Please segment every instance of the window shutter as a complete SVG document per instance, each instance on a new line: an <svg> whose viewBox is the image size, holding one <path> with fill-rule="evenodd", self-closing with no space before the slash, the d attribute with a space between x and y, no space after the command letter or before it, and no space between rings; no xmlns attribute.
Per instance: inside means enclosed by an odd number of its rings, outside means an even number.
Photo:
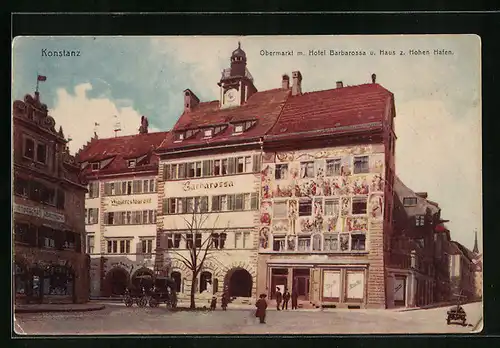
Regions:
<svg viewBox="0 0 500 348"><path fill-rule="evenodd" d="M235 172L235 168L236 158L229 158L228 161L228 174L234 174Z"/></svg>
<svg viewBox="0 0 500 348"><path fill-rule="evenodd" d="M169 180L171 180L171 165L169 164L167 164L163 166L163 171L164 169L163 175L163 179L164 181Z"/></svg>
<svg viewBox="0 0 500 348"><path fill-rule="evenodd" d="M254 210L258 209L258 194L256 193L251 193L251 209Z"/></svg>
<svg viewBox="0 0 500 348"><path fill-rule="evenodd" d="M98 214L99 210L98 208L94 208L92 211L92 215L94 220L94 223L98 223Z"/></svg>
<svg viewBox="0 0 500 348"><path fill-rule="evenodd" d="M261 170L261 161L262 157L261 154L257 154L253 155L253 172L260 172Z"/></svg>
<svg viewBox="0 0 500 348"><path fill-rule="evenodd" d="M170 202L168 198L164 198L166 199L163 199L163 203L162 210L163 214L168 214L172 213L170 211L170 204L169 204Z"/></svg>

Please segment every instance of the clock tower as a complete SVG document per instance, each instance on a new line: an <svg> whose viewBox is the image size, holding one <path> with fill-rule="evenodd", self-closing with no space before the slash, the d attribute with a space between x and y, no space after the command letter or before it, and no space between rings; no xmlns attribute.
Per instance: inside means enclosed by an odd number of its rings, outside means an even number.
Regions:
<svg viewBox="0 0 500 348"><path fill-rule="evenodd" d="M220 80L218 84L220 87L220 108L232 107L236 107L244 104L253 93L257 92L257 89L255 88L253 78L246 66L247 62L246 53L241 48L241 44L238 42L238 48L232 52L230 59L230 68L224 69Z"/></svg>

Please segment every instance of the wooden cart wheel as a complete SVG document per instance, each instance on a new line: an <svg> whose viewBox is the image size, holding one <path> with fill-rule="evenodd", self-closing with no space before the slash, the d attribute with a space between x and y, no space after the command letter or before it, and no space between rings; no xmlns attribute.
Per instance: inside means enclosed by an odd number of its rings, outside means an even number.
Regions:
<svg viewBox="0 0 500 348"><path fill-rule="evenodd" d="M131 307L133 304L133 300L131 298L127 297L127 299L126 297L124 301L126 306L127 307Z"/></svg>
<svg viewBox="0 0 500 348"><path fill-rule="evenodd" d="M138 306L140 307L144 307L146 306L148 301L147 301L146 297L141 297L138 301Z"/></svg>
<svg viewBox="0 0 500 348"><path fill-rule="evenodd" d="M158 307L159 305L159 303L155 298L151 297L149 301L149 306L152 307Z"/></svg>

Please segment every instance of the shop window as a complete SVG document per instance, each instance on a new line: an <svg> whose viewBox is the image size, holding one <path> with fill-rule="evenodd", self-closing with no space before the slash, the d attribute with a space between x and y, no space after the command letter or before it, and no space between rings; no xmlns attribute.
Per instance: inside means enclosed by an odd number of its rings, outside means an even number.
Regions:
<svg viewBox="0 0 500 348"><path fill-rule="evenodd" d="M314 178L314 162L312 161L308 161L310 162L301 162L300 165L300 178Z"/></svg>
<svg viewBox="0 0 500 348"><path fill-rule="evenodd" d="M278 180L287 179L288 177L288 164L278 164L276 165L275 174L275 179Z"/></svg>
<svg viewBox="0 0 500 348"><path fill-rule="evenodd" d="M299 202L299 216L311 216L312 212L312 200L310 199L301 199Z"/></svg>
<svg viewBox="0 0 500 348"><path fill-rule="evenodd" d="M326 251L338 251L338 235L324 235L324 243L323 250Z"/></svg>
<svg viewBox="0 0 500 348"><path fill-rule="evenodd" d="M366 197L353 197L352 202L352 214L357 215L357 214L361 215L362 214L366 214L367 210L367 201Z"/></svg>
<svg viewBox="0 0 500 348"><path fill-rule="evenodd" d="M36 151L37 162L41 163L46 164L47 160L47 146L44 144L39 144L41 143L37 144L37 153Z"/></svg>
<svg viewBox="0 0 500 348"><path fill-rule="evenodd" d="M305 237L298 237L298 251L310 251L311 245L311 237L309 236Z"/></svg>
<svg viewBox="0 0 500 348"><path fill-rule="evenodd" d="M360 156L354 158L354 174L363 173L369 173L369 157L367 156Z"/></svg>
<svg viewBox="0 0 500 348"><path fill-rule="evenodd" d="M27 277L28 277L24 267L21 266L16 263L15 266L15 284L16 294L18 294L23 295L27 293L28 285Z"/></svg>
<svg viewBox="0 0 500 348"><path fill-rule="evenodd" d="M24 157L34 160L35 154L35 144L34 140L29 138L25 138L24 147Z"/></svg>
<svg viewBox="0 0 500 348"><path fill-rule="evenodd" d="M366 244L365 246L366 240L366 235L362 234L352 234L351 237L351 246L352 250L360 250L358 251L365 250L366 248Z"/></svg>
<svg viewBox="0 0 500 348"><path fill-rule="evenodd" d="M52 295L69 296L73 295L74 278L73 274L69 268L62 266L53 266L44 271L44 284L43 282L44 295Z"/></svg>
<svg viewBox="0 0 500 348"><path fill-rule="evenodd" d="M337 176L341 174L341 160L339 159L334 159L330 160L327 160L326 163L326 176Z"/></svg>
<svg viewBox="0 0 500 348"><path fill-rule="evenodd" d="M287 202L275 202L273 208L274 218L286 218L287 216Z"/></svg>
<svg viewBox="0 0 500 348"><path fill-rule="evenodd" d="M281 237L275 236L273 238L273 251L284 251L286 250L285 245L285 237Z"/></svg>

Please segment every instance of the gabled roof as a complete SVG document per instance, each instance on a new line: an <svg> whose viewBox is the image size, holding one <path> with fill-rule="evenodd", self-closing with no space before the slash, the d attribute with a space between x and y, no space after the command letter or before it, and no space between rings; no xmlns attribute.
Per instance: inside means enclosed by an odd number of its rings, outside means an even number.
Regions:
<svg viewBox="0 0 500 348"><path fill-rule="evenodd" d="M393 105L393 94L378 84L372 83L306 93L289 97L277 122L268 134L268 138L286 138L311 135L325 133L330 134L351 132L361 130L381 129L387 113Z"/></svg>
<svg viewBox="0 0 500 348"><path fill-rule="evenodd" d="M166 138L159 148L161 150L181 148L191 146L230 142L234 141L243 142L260 137L264 136L275 123L291 90L273 89L265 91L257 92L250 96L250 97L244 105L230 108L219 108L219 101L203 102L199 104L192 110L182 114L169 135ZM225 130L209 139L203 139L204 135L202 131L190 138L185 139L181 142L175 142L174 134L177 132L192 129L201 129L218 125L229 125ZM233 123L248 121L250 120L257 120L255 126L244 132L238 135L233 135Z"/></svg>
<svg viewBox="0 0 500 348"><path fill-rule="evenodd" d="M111 138L98 139L94 138L82 149L77 154L78 162L85 163L102 162L107 160L111 160L105 167L98 171L93 171L87 165L83 171L83 175L97 172L107 174L139 171L158 167L158 158L153 152L161 143L170 132L156 132L154 133L140 134ZM137 159L145 155L148 164L144 166L138 164L136 168L128 168L127 159Z"/></svg>
<svg viewBox="0 0 500 348"><path fill-rule="evenodd" d="M407 217L413 217L417 215L425 215L428 209L430 209L431 214L439 213L440 209L437 203L433 202L418 195L412 190L405 185L396 174L394 181L394 191L396 200L405 212ZM413 206L404 206L404 198L408 197L416 198L417 204Z"/></svg>

